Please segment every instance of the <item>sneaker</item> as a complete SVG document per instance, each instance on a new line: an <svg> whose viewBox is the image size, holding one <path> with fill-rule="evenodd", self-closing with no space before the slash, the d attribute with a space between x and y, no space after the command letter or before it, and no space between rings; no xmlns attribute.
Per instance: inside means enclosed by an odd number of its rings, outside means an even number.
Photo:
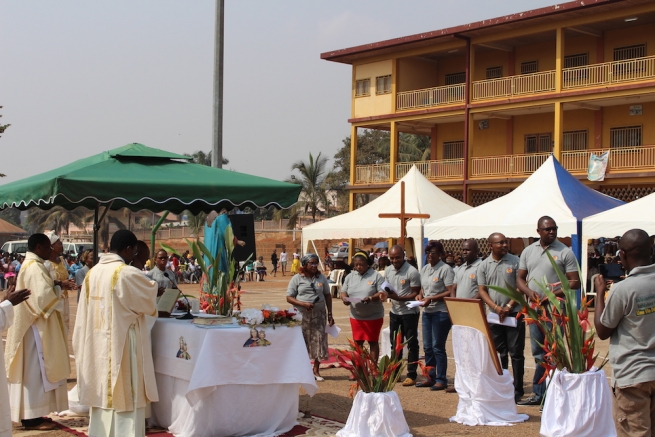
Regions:
<svg viewBox="0 0 655 437"><path fill-rule="evenodd" d="M541 399L535 395L531 395L531 396L524 400L517 402L517 405L526 406L534 406L541 405Z"/></svg>
<svg viewBox="0 0 655 437"><path fill-rule="evenodd" d="M408 387L409 386L414 386L416 383L415 379L410 378L408 377L402 382L402 386Z"/></svg>

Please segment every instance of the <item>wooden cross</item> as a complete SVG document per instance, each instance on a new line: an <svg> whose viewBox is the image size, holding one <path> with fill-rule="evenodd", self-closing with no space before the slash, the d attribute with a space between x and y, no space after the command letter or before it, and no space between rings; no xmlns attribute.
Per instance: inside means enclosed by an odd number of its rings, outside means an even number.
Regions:
<svg viewBox="0 0 655 437"><path fill-rule="evenodd" d="M396 218L400 219L401 223L401 230L400 237L397 243L404 247L405 247L405 239L407 236L407 232L406 228L407 222L413 218L417 218L424 219L430 218L430 214L408 213L405 212L405 182L401 180L401 202L400 213L380 213L379 216L381 218Z"/></svg>

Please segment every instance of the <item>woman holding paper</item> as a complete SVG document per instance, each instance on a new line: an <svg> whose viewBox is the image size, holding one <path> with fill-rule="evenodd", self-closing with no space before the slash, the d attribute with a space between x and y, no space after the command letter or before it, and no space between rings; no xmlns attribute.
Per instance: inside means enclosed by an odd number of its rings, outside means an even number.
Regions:
<svg viewBox="0 0 655 437"><path fill-rule="evenodd" d="M452 325L443 297L449 297L453 288L454 274L452 268L441 260L445 256L443 246L440 242L431 240L426 247L427 263L420 271L421 281L421 290L417 300L422 302L424 309L422 317L422 326L425 361L425 365L430 368L428 380L417 383L416 387L429 387L433 390L443 390L447 388L447 379L446 374L447 366L446 341Z"/></svg>
<svg viewBox="0 0 655 437"><path fill-rule="evenodd" d="M382 303L387 297L385 292L380 290L385 278L371 268L372 263L367 253L359 251L353 257L354 270L346 277L342 286L341 298L344 304L350 306L350 317L353 339L358 345L363 346L364 342L368 342L372 359L377 362L379 355L379 336L382 328L384 316L384 308Z"/></svg>
<svg viewBox="0 0 655 437"><path fill-rule="evenodd" d="M318 269L319 257L315 254L308 254L302 257L298 275L294 275L288 286L287 293L287 302L293 305L302 314L302 331L310 359L314 359L313 370L316 381L325 381L320 375L319 367L321 359L328 359L328 345L326 329L327 324L334 326L334 320L332 314L332 302L327 279Z"/></svg>

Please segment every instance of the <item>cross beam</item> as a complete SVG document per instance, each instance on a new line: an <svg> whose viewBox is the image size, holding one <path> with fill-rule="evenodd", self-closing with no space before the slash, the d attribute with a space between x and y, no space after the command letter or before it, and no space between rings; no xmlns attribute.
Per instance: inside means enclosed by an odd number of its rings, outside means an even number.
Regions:
<svg viewBox="0 0 655 437"><path fill-rule="evenodd" d="M430 214L410 213L405 213L405 182L401 180L400 184L401 194L401 198L400 213L380 213L379 216L381 218L397 218L401 220L400 237L397 242L405 248L405 240L407 236L407 232L406 228L407 222L413 218L417 218L424 219L430 218Z"/></svg>

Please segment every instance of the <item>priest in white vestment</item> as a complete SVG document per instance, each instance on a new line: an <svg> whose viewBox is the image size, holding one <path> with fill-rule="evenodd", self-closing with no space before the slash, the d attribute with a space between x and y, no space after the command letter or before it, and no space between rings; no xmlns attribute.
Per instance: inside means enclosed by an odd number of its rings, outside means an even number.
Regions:
<svg viewBox="0 0 655 437"><path fill-rule="evenodd" d="M15 291L15 286L11 286L6 293L6 299L0 303L0 331L3 332L9 328L13 322L14 314L13 306L17 305L25 300L29 297L30 291L26 290ZM12 437L12 424L10 412L9 394L8 394L6 373L0 371L0 437Z"/></svg>
<svg viewBox="0 0 655 437"><path fill-rule="evenodd" d="M73 340L77 368L79 399L81 404L90 406L89 436L98 437L128 437L145 435L145 411L147 403L158 401L149 333L146 323L146 316L157 316L156 302L157 286L155 282L148 279L136 268L128 265L138 253L136 236L128 230L119 230L112 236L109 253L104 255L87 274L82 287L76 318Z"/></svg>
<svg viewBox="0 0 655 437"><path fill-rule="evenodd" d="M28 251L17 279L16 289L30 289L31 297L25 303L14 308L14 322L8 331L5 352L5 363L9 384L11 420L15 422L21 422L27 430L50 430L56 427L55 423L44 420L43 416L68 409L68 403L66 382L70 372L69 353L63 318L64 302L58 293L56 286L67 287L67 282L54 281L44 265L44 260L50 256L51 244L47 235L37 233L28 238Z"/></svg>

